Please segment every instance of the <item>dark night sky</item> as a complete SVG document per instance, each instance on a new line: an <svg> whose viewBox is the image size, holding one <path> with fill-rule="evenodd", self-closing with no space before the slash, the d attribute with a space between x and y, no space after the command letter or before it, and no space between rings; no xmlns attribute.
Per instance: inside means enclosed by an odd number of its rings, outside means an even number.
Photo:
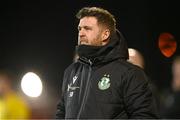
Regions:
<svg viewBox="0 0 180 120"><path fill-rule="evenodd" d="M31 0L17 1L4 1L0 3L1 9L0 29L1 33L0 40L0 69L5 68L10 70L17 74L18 78L16 82L19 83L23 74L29 71L33 71L39 74L43 81L48 94L56 99L59 95L62 79L64 69L72 62L73 53L77 40L77 24L75 16L76 12L81 8L85 6L97 6L105 8L114 14L117 20L117 27L124 35L127 40L129 46L138 49L144 55L146 62L146 72L157 85L159 88L168 87L171 77L171 63L174 56L179 54L179 41L177 50L173 57L168 58L163 56L158 48L158 37L161 32L169 32L175 36L178 41L180 37L180 16L177 4L171 0L148 0L135 1L131 0L117 0L115 3L114 0L88 0L84 1L72 0L46 1L42 0L30 1Z"/></svg>

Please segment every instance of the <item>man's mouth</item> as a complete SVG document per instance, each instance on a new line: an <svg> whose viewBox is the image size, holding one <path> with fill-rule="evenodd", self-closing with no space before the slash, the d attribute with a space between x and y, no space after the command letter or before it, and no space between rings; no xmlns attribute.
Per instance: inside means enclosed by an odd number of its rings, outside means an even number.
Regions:
<svg viewBox="0 0 180 120"><path fill-rule="evenodd" d="M81 41L80 43L82 46L82 44L86 45L88 43L84 41Z"/></svg>
<svg viewBox="0 0 180 120"><path fill-rule="evenodd" d="M88 43L86 39L82 38L80 40L80 45L85 44L86 45Z"/></svg>

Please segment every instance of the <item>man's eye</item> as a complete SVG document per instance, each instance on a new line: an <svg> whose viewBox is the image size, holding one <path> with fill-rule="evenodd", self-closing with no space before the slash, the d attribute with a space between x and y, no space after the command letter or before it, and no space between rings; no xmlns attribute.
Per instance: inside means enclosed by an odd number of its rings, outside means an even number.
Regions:
<svg viewBox="0 0 180 120"><path fill-rule="evenodd" d="M91 30L92 29L88 27L84 28L87 30Z"/></svg>
<svg viewBox="0 0 180 120"><path fill-rule="evenodd" d="M80 29L82 28L78 28L78 31L82 30Z"/></svg>

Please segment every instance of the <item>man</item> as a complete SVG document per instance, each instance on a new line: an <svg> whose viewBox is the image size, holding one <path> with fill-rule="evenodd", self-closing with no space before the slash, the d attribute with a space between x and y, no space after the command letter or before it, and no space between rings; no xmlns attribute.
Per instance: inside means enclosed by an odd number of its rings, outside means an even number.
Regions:
<svg viewBox="0 0 180 120"><path fill-rule="evenodd" d="M162 116L165 118L172 119L179 119L180 117L180 113L179 115L180 109L180 102L179 104L180 98L180 56L176 56L172 63L172 75L173 79L172 80L172 93L169 95L164 96L166 97L165 100L162 112Z"/></svg>
<svg viewBox="0 0 180 120"><path fill-rule="evenodd" d="M142 68L143 70L145 67L144 58L142 54L137 50L132 48L128 48L129 57L128 62L129 62Z"/></svg>
<svg viewBox="0 0 180 120"><path fill-rule="evenodd" d="M172 88L174 92L179 92L180 90L180 56L177 56L174 60L172 66L172 71L173 79L172 84Z"/></svg>
<svg viewBox="0 0 180 120"><path fill-rule="evenodd" d="M122 118L157 118L156 111L152 94L148 86L148 82L145 73L141 70L136 68L131 64L126 61L128 58L128 51L126 43L121 33L116 30L116 22L114 16L107 11L101 8L93 7L84 7L77 13L77 17L80 21L78 27L79 32L78 37L78 43L77 50L78 58L77 62L72 63L66 70L64 74L63 84L62 91L62 96L60 102L57 107L56 118L60 118L89 119L106 119L115 118L113 119Z"/></svg>
<svg viewBox="0 0 180 120"><path fill-rule="evenodd" d="M30 110L27 104L23 98L18 95L15 91L12 86L12 79L11 75L8 71L2 70L0 70L0 120L11 119L30 119Z"/></svg>

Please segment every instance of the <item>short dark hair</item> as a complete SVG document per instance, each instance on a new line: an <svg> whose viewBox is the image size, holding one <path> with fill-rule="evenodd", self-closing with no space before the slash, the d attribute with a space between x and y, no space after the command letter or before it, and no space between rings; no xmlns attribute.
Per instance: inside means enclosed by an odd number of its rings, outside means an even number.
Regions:
<svg viewBox="0 0 180 120"><path fill-rule="evenodd" d="M76 16L79 20L83 18L84 17L88 17L88 16L92 17L91 16L96 18L99 24L105 25L109 29L111 33L114 33L116 30L116 22L115 18L111 13L104 9L97 7L85 7L80 10L79 11L76 15Z"/></svg>

